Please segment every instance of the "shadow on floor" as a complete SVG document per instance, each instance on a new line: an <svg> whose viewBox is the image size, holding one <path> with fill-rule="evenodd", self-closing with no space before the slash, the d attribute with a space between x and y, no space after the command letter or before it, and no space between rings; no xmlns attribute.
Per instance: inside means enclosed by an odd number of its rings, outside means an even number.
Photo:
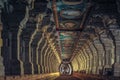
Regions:
<svg viewBox="0 0 120 80"><path fill-rule="evenodd" d="M71 76L61 76L55 79L56 80L81 80L81 79Z"/></svg>

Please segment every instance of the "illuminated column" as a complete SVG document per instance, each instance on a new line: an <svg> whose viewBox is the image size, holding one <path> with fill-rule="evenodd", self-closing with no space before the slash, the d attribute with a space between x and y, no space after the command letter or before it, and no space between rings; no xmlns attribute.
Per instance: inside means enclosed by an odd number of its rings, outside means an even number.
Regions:
<svg viewBox="0 0 120 80"><path fill-rule="evenodd" d="M87 44L86 47L86 52L88 53L89 57L89 71L88 69L89 73L91 73L93 64L93 54L89 46L89 44Z"/></svg>
<svg viewBox="0 0 120 80"><path fill-rule="evenodd" d="M85 69L83 70L87 70L87 58L85 54L84 49L80 50L82 51L82 53L85 63L84 62L84 67Z"/></svg>
<svg viewBox="0 0 120 80"><path fill-rule="evenodd" d="M3 25L2 27L1 16L1 6L0 9L0 76L4 76L5 74L4 70L3 59L1 55L1 48L3 45L3 41L1 36Z"/></svg>
<svg viewBox="0 0 120 80"><path fill-rule="evenodd" d="M96 60L97 56L97 53L95 48L92 42L90 44L90 48L92 52L93 58L92 62L93 60L92 65L92 73L95 74L96 74L96 65L97 61L96 63L97 59Z"/></svg>
<svg viewBox="0 0 120 80"><path fill-rule="evenodd" d="M83 67L82 67L84 71L86 68L86 64L85 66L86 63L84 54L82 50L80 50L82 61L83 59Z"/></svg>
<svg viewBox="0 0 120 80"><path fill-rule="evenodd" d="M89 64L88 69L88 73L90 73L92 68L92 62L91 64L92 60L92 56L88 45L87 44L85 51L86 50L87 55L88 53L88 66Z"/></svg>
<svg viewBox="0 0 120 80"><path fill-rule="evenodd" d="M45 73L45 66L44 59L45 49L47 44L46 39L44 39L44 43L41 50L41 61L42 69L42 73Z"/></svg>
<svg viewBox="0 0 120 80"><path fill-rule="evenodd" d="M87 49L90 54L90 74L93 74L92 68L93 68L94 61L93 52L91 48L91 42L89 40L87 44L88 45L88 49Z"/></svg>
<svg viewBox="0 0 120 80"><path fill-rule="evenodd" d="M99 61L98 62L98 68L97 73L103 74L102 73L103 68L104 64L105 58L104 56L105 52L103 48L103 46L99 39L95 40L94 42L98 52ZM100 71L100 72L99 73L99 71Z"/></svg>
<svg viewBox="0 0 120 80"><path fill-rule="evenodd" d="M76 55L76 56L78 63L78 73L80 71L80 67L81 65L79 55L78 57L79 54Z"/></svg>
<svg viewBox="0 0 120 80"><path fill-rule="evenodd" d="M75 71L78 71L78 63L76 57L75 57L72 62L73 70L73 71L77 72Z"/></svg>
<svg viewBox="0 0 120 80"><path fill-rule="evenodd" d="M86 73L90 72L89 71L89 56L87 52L86 51L86 46L85 48L84 46L83 51L86 57Z"/></svg>
<svg viewBox="0 0 120 80"><path fill-rule="evenodd" d="M48 73L50 73L51 69L50 59L51 55L51 51L52 53L51 48L48 54L48 58L47 56L48 60Z"/></svg>
<svg viewBox="0 0 120 80"><path fill-rule="evenodd" d="M115 39L115 57L112 57L112 59L114 58L115 59L114 68L114 76L120 77L120 32L119 25L117 24L112 24L110 25L109 26L111 31ZM114 60L112 60L112 61L113 61Z"/></svg>
<svg viewBox="0 0 120 80"><path fill-rule="evenodd" d="M55 72L54 71L54 66L55 68L54 61L54 56L53 51L50 59L51 67L51 73Z"/></svg>
<svg viewBox="0 0 120 80"><path fill-rule="evenodd" d="M83 68L84 64L84 63L81 51L79 51L79 58L80 58L82 62L81 63L81 69L79 70L83 70L84 66Z"/></svg>
<svg viewBox="0 0 120 80"><path fill-rule="evenodd" d="M79 71L83 70L82 69L82 64L83 66L82 61L80 54L81 53L78 53L78 57L80 65Z"/></svg>
<svg viewBox="0 0 120 80"><path fill-rule="evenodd" d="M113 69L112 68L112 62L111 58L114 48L113 47L113 43L112 39L108 38L108 34L107 36L106 32L105 32L100 35L102 43L104 44L105 52L105 64L104 69L109 68Z"/></svg>
<svg viewBox="0 0 120 80"><path fill-rule="evenodd" d="M49 59L51 51L51 50L50 46L46 57L47 61L47 69L48 69L47 73L50 73L50 64L48 63L50 63Z"/></svg>
<svg viewBox="0 0 120 80"><path fill-rule="evenodd" d="M48 69L47 64L47 56L49 48L47 43L45 50L44 57L45 70L45 73L49 72L48 71L48 70L47 67Z"/></svg>
<svg viewBox="0 0 120 80"><path fill-rule="evenodd" d="M98 68L99 64L99 55L97 49L97 47L95 46L97 38L93 40L93 44L95 51L95 70L96 68L95 74L99 74Z"/></svg>
<svg viewBox="0 0 120 80"><path fill-rule="evenodd" d="M41 37L37 45L37 49L38 59L38 72L39 74L42 73L42 69L41 58L41 50L43 43L43 39L44 41L43 37L44 38L42 34Z"/></svg>
<svg viewBox="0 0 120 80"><path fill-rule="evenodd" d="M53 54L52 53L52 49L51 52L49 56L49 65L50 73L52 73L52 60L51 62L52 58L51 60Z"/></svg>

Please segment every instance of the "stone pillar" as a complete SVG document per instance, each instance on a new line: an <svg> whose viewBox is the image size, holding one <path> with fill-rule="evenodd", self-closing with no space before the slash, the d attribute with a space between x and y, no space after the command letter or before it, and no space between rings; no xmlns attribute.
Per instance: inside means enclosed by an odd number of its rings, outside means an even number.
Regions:
<svg viewBox="0 0 120 80"><path fill-rule="evenodd" d="M3 45L3 41L1 36L2 30L3 26L2 28L1 15L1 6L0 9L0 76L4 76L5 74L5 72L3 63L3 59L1 53L1 48Z"/></svg>
<svg viewBox="0 0 120 80"><path fill-rule="evenodd" d="M46 59L45 55L47 47L47 41L46 41L44 46L45 46L42 53L43 57L43 61L44 71L45 74L47 71L47 67L46 69L47 65L46 67L47 62L46 64Z"/></svg>
<svg viewBox="0 0 120 80"><path fill-rule="evenodd" d="M41 60L42 69L42 73L45 73L45 66L44 59L44 55L46 44L47 44L45 39L43 39L44 42L40 52Z"/></svg>
<svg viewBox="0 0 120 80"><path fill-rule="evenodd" d="M79 63L80 61L80 67L79 71L82 70L82 60L80 55L82 54L78 53Z"/></svg>
<svg viewBox="0 0 120 80"><path fill-rule="evenodd" d="M82 52L85 63L84 62L85 67L84 65L85 69L83 70L87 70L87 58L83 49L82 48Z"/></svg>
<svg viewBox="0 0 120 80"><path fill-rule="evenodd" d="M76 57L75 57L72 62L73 68L73 69L75 72L78 71L78 62Z"/></svg>
<svg viewBox="0 0 120 80"><path fill-rule="evenodd" d="M93 53L91 53L88 45L87 45L85 50L88 55L88 66L89 64L88 69L88 74L90 74L92 67L92 62L91 64L92 60L92 55L91 54Z"/></svg>
<svg viewBox="0 0 120 80"><path fill-rule="evenodd" d="M10 54L11 60L10 58L11 62L10 60L10 67L9 65L10 69L10 74L8 75L22 75L23 73L23 68L21 62L19 58L20 55L18 53L18 48L17 39L18 29L16 28L17 29L12 29L10 30L11 36L11 43L10 47L11 55Z"/></svg>
<svg viewBox="0 0 120 80"><path fill-rule="evenodd" d="M103 33L99 36L101 36L101 40L104 45L105 51L105 61L104 72L105 70L105 69L110 68L112 69L112 62L111 57L113 49L114 51L113 45L113 41L109 38L108 37L106 33L106 32Z"/></svg>
<svg viewBox="0 0 120 80"><path fill-rule="evenodd" d="M41 37L37 45L36 54L38 54L38 68L39 66L38 71L39 74L42 73L42 68L41 59L41 55L40 57L41 53L40 54L41 50L42 47L40 46L42 46L43 36L42 34Z"/></svg>
<svg viewBox="0 0 120 80"><path fill-rule="evenodd" d="M80 61L80 59L77 53L76 57L78 62L78 71L80 71L80 65L81 67Z"/></svg>
<svg viewBox="0 0 120 80"><path fill-rule="evenodd" d="M80 51L82 60L83 60L83 67L82 67L84 71L86 68L86 64L85 66L86 60L85 62L85 57L82 51Z"/></svg>
<svg viewBox="0 0 120 80"><path fill-rule="evenodd" d="M23 62L24 64L24 74L33 74L33 65L31 61L31 53L29 53L29 47L30 49L29 44L30 38L26 38L24 39L25 43L25 61Z"/></svg>
<svg viewBox="0 0 120 80"><path fill-rule="evenodd" d="M114 76L119 77L120 77L120 32L119 25L115 24L112 24L108 27L110 27L110 31L111 31L115 39L115 57L114 70Z"/></svg>
<svg viewBox="0 0 120 80"><path fill-rule="evenodd" d="M103 65L104 66L103 62L105 61L104 58L105 60L104 54L105 54L102 43L101 43L99 39L98 39L94 41L94 43L97 49L98 53L99 60L98 63L98 67L97 72L99 75L99 72L102 76Z"/></svg>
<svg viewBox="0 0 120 80"><path fill-rule="evenodd" d="M49 64L48 66L49 62L48 64L49 60L48 62L48 56L50 52L50 47L48 46L45 53L46 65L47 70L46 73L49 73Z"/></svg>
<svg viewBox="0 0 120 80"><path fill-rule="evenodd" d="M49 67L49 73L51 73L51 59L50 61L52 50L50 50L48 58L49 63L48 61L49 65L48 63Z"/></svg>
<svg viewBox="0 0 120 80"><path fill-rule="evenodd" d="M87 52L86 53L86 48L85 46L83 50L86 57L86 72L88 75L89 69L89 56Z"/></svg>
<svg viewBox="0 0 120 80"><path fill-rule="evenodd" d="M32 52L32 61L34 69L34 74L38 74L39 72L38 68L39 68L37 61L38 58L36 57L38 57L36 49L37 47L38 46L33 43L31 46L32 50L31 48Z"/></svg>
<svg viewBox="0 0 120 80"><path fill-rule="evenodd" d="M97 52L93 43L91 41L90 46L93 56L93 60L92 73L95 74L96 74L97 67L96 62L97 64Z"/></svg>
<svg viewBox="0 0 120 80"><path fill-rule="evenodd" d="M54 55L52 51L50 58L50 72L53 73L54 71L54 62L53 64L54 60L53 57Z"/></svg>
<svg viewBox="0 0 120 80"><path fill-rule="evenodd" d="M94 62L94 59L93 52L91 48L91 42L90 41L86 44L88 45L88 49L90 53L90 74L93 74L93 70L92 69L94 65L93 66Z"/></svg>
<svg viewBox="0 0 120 80"><path fill-rule="evenodd" d="M46 74L47 72L47 56L45 56L49 53L48 52L49 49L48 44L46 40L46 45L44 51L44 59L43 57L44 61L45 71Z"/></svg>

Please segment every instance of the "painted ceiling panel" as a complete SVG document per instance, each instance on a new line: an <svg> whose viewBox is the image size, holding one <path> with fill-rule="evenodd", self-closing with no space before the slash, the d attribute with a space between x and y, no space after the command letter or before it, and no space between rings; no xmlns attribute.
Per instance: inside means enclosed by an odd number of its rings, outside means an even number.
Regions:
<svg viewBox="0 0 120 80"><path fill-rule="evenodd" d="M86 0L50 0L50 4L52 4L52 9L54 16L53 15L54 19L54 20L56 27L56 31L58 32L58 36L57 40L59 41L60 52L62 60L63 59L67 59L71 58L72 54L73 56L74 48L75 48L81 32L80 31L81 27L81 23L82 25L83 23L87 9L88 9L88 3L87 5Z"/></svg>

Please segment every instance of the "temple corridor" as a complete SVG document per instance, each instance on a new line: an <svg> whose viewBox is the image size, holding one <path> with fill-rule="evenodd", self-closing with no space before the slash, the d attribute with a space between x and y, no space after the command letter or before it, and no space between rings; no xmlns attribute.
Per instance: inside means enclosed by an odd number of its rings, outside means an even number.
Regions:
<svg viewBox="0 0 120 80"><path fill-rule="evenodd" d="M120 80L120 0L0 0L0 80Z"/></svg>

